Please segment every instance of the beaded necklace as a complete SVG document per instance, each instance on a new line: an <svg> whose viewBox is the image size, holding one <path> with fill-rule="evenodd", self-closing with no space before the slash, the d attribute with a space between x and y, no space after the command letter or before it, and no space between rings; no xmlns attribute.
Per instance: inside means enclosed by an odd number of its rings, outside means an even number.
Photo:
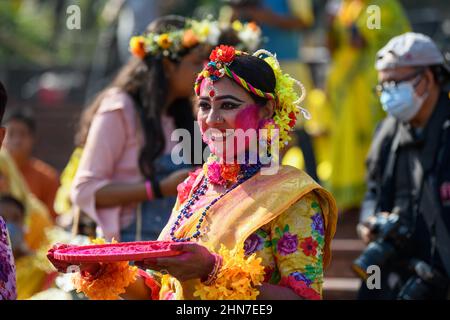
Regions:
<svg viewBox="0 0 450 320"><path fill-rule="evenodd" d="M201 234L200 230L206 216L210 208L227 194L241 184L255 175L260 169L262 165L259 163L254 165L240 165L241 170L239 172L237 181L228 188L227 188L225 192L210 202L204 209L200 217L196 226L196 230L193 235L183 238L178 238L174 235L176 231L180 226L182 218L189 219L194 213L189 209L197 202L201 196L205 195L208 187L209 180L206 174L202 183L198 189L193 193L191 197L180 211L179 215L171 228L170 236L173 242L187 242L199 238Z"/></svg>

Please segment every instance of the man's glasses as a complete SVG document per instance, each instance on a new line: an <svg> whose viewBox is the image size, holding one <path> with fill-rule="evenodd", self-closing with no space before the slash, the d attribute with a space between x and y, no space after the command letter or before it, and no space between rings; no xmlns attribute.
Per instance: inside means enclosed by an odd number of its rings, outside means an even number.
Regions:
<svg viewBox="0 0 450 320"><path fill-rule="evenodd" d="M383 92L390 89L395 88L400 84L404 82L407 82L413 80L415 81L412 84L414 88L420 83L421 79L419 76L423 75L424 69L422 69L402 79L398 80L387 81L380 83L373 88L374 93L379 97L380 97Z"/></svg>

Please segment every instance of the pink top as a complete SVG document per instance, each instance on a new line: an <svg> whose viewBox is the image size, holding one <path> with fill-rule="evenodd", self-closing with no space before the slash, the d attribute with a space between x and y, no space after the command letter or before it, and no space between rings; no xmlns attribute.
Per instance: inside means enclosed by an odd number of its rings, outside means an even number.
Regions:
<svg viewBox="0 0 450 320"><path fill-rule="evenodd" d="M106 208L96 208L95 201L95 193L100 189L108 184L120 182L137 183L143 180L138 164L139 153L144 141L140 126L140 121L135 110L134 103L132 97L116 88L112 88L105 96L93 119L77 172L72 186L71 195L72 202L77 205L80 209L96 221L100 235L111 241L113 237L120 241L120 230L132 223L136 209L137 203L129 205ZM175 127L173 119L163 115L162 119L166 142L166 148L165 153L169 153L176 142L170 142L170 136Z"/></svg>

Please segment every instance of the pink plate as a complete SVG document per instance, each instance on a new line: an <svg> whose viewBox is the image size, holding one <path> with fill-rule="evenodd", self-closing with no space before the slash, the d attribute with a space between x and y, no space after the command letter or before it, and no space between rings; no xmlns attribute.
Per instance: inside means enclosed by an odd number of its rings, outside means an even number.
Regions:
<svg viewBox="0 0 450 320"><path fill-rule="evenodd" d="M170 244L174 244L174 242L164 241L143 241L139 242L127 242L112 244L89 245L83 246L76 246L68 248L56 250L54 252L54 258L58 260L77 263L82 262L90 263L101 262L135 261L139 261L149 258L175 256L181 254L181 252L170 250Z"/></svg>

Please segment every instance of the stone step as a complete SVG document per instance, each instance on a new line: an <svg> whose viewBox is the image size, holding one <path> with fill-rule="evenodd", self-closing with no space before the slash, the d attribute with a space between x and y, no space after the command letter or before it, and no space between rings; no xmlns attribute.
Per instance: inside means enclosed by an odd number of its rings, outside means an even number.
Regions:
<svg viewBox="0 0 450 320"><path fill-rule="evenodd" d="M335 239L354 239L358 238L356 231L356 227L359 221L359 209L354 209L352 210L348 210L344 212L339 212L336 230Z"/></svg>
<svg viewBox="0 0 450 320"><path fill-rule="evenodd" d="M353 260L357 258L365 247L364 243L360 240L356 239L334 239L331 244L332 252L332 258L330 266L325 271L325 277L338 277L351 278L356 277L355 273L351 269L351 265Z"/></svg>
<svg viewBox="0 0 450 320"><path fill-rule="evenodd" d="M323 292L323 299L328 300L354 300L357 296L357 292L359 288L361 283L359 279L353 278L343 278L325 277L324 281Z"/></svg>

